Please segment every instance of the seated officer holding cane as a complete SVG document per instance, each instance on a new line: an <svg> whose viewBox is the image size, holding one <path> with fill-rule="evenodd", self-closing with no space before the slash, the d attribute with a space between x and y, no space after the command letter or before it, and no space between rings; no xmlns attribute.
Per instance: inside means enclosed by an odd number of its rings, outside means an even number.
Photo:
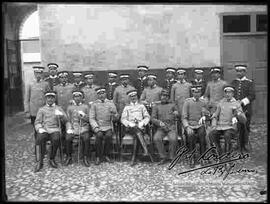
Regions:
<svg viewBox="0 0 270 204"><path fill-rule="evenodd" d="M78 90L78 91L72 91L74 103L73 105L69 105L67 109L67 113L68 121L66 125L67 132L66 139L66 143L67 157L65 161L65 165L67 166L67 165L71 164L72 160L71 153L72 155L72 140L73 140L75 136L79 136L79 143L82 138L83 162L86 167L89 167L90 165L88 160L89 154L90 139L89 132L89 116L88 118L89 109L87 104L82 103L83 99L83 92ZM79 147L78 152L81 151ZM79 159L79 154L78 157Z"/></svg>
<svg viewBox="0 0 270 204"><path fill-rule="evenodd" d="M43 160L45 155L46 147L46 142L47 140L51 140L51 148L52 148L49 161L49 165L54 168L57 168L57 164L54 159L60 142L61 124L61 123L65 123L67 121L67 117L65 113L61 107L56 105L55 104L56 96L56 92L54 91L48 91L45 93L46 101L46 105L40 108L37 114L37 116L35 122L35 128L37 132L37 138L36 142L40 147L40 154L39 162L35 169L35 172L38 172L43 166Z"/></svg>

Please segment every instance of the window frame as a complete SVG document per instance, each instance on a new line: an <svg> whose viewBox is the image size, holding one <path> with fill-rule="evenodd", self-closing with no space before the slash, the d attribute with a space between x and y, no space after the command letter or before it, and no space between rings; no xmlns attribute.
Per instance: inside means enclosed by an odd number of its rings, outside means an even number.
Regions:
<svg viewBox="0 0 270 204"><path fill-rule="evenodd" d="M224 36L236 36L257 35L263 35L267 34L267 31L256 31L257 26L256 17L258 15L267 15L267 12L263 11L259 12L228 12L220 13L219 15L221 24L220 27L221 35ZM223 28L223 17L226 16L234 16L236 15L249 15L250 17L250 32L228 32L224 33Z"/></svg>

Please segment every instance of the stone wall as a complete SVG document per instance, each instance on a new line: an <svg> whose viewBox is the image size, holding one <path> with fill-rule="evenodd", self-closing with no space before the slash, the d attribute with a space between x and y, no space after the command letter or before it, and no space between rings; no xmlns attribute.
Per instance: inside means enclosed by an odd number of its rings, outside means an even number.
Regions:
<svg viewBox="0 0 270 204"><path fill-rule="evenodd" d="M193 4L171 5L128 5L62 4L39 4L38 6L40 21L41 57L44 65L50 62L55 62L60 65L60 69L73 71L76 70L88 71L99 70L112 70L135 69L138 64L145 64L154 69L164 68L166 66L199 67L220 66L220 23L219 14L223 12L265 11L267 6L229 5L197 5Z"/></svg>

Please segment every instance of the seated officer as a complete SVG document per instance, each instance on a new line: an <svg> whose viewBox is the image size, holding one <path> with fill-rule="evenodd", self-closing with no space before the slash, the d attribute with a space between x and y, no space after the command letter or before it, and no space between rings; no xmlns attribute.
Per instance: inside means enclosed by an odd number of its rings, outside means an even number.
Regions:
<svg viewBox="0 0 270 204"><path fill-rule="evenodd" d="M40 147L40 157L39 162L35 169L35 172L39 171L43 166L43 159L45 154L46 148L46 142L47 140L51 140L51 148L52 148L49 160L49 165L54 168L57 168L57 165L54 159L59 145L60 139L60 126L63 121L64 124L67 120L67 117L65 113L61 107L56 105L55 104L56 92L54 91L48 91L45 93L46 101L46 105L40 108L37 114L37 116L35 122L35 128L37 132L37 138L36 142Z"/></svg>
<svg viewBox="0 0 270 204"><path fill-rule="evenodd" d="M186 99L183 106L182 113L182 122L185 132L185 134L187 138L187 146L189 150L189 151L193 151L195 147L196 142L199 141L200 145L200 154L204 153L206 149L206 131L204 126L203 125L204 119L205 121L205 116L207 113L207 102L203 99L200 98L201 94L202 87L200 86L192 86L191 89L192 95L193 97ZM190 164L191 168L193 168L195 164L194 159L194 153L193 156L190 160Z"/></svg>
<svg viewBox="0 0 270 204"><path fill-rule="evenodd" d="M88 118L89 109L87 104L82 103L83 99L83 92L81 91L73 91L73 96L74 104L68 106L67 111L68 122L66 124L67 133L66 138L66 142L67 158L65 162L66 166L70 164L71 164L72 160L71 153L72 155L72 140L74 139L75 135L80 137L78 138L83 140L82 141L83 162L86 167L89 167L90 165L88 160L89 152L90 139L89 132L89 116Z"/></svg>
<svg viewBox="0 0 270 204"><path fill-rule="evenodd" d="M155 106L153 107L152 114L152 123L158 127L158 128L154 136L154 142L158 150L161 160L158 164L160 165L166 163L167 160L173 160L177 146L177 140L178 136L177 134L175 122L176 120L176 116L178 113L175 104L169 102L170 91L163 89L161 93L161 102ZM164 148L163 139L167 134L169 141L169 159Z"/></svg>
<svg viewBox="0 0 270 204"><path fill-rule="evenodd" d="M96 135L96 154L97 156L95 164L99 165L104 156L104 158L107 162L111 162L110 158L109 160L110 151L112 147L112 137L113 133L112 128L112 121L118 119L118 115L115 104L110 100L109 101L106 97L106 91L105 87L101 87L96 89L97 94L98 98L91 106L89 114L89 119L92 129ZM104 146L102 145L103 141L104 139Z"/></svg>
<svg viewBox="0 0 270 204"><path fill-rule="evenodd" d="M150 116L147 111L144 105L139 103L138 102L137 90L135 89L127 92L127 96L128 95L130 99L130 103L125 106L121 117L121 122L125 127L126 128L125 132L131 134L133 137L134 142L132 158L131 166L135 165L135 161L137 152L138 151L138 147L137 142L138 144L138 138L137 134L142 134L144 131L144 127L148 124L150 120ZM147 146L143 146L145 152L146 151L145 147ZM144 153L147 154L146 152Z"/></svg>
<svg viewBox="0 0 270 204"><path fill-rule="evenodd" d="M224 134L225 144L225 152L230 152L231 150L231 139L236 133L237 124L238 120L242 122L242 123L246 121L246 119L245 115L242 110L242 108L240 102L236 100L233 96L234 92L234 87L228 85L224 87L225 97L218 103L217 108L213 115L212 116L212 128L213 130L209 133L209 137L212 144L214 143L217 148L218 153L220 154L222 153L220 143L220 136Z"/></svg>

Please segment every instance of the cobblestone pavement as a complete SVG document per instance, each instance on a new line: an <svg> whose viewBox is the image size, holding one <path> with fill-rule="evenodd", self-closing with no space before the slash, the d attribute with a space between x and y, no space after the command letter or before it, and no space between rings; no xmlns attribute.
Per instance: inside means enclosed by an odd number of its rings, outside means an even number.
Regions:
<svg viewBox="0 0 270 204"><path fill-rule="evenodd" d="M33 151L34 150L31 125L26 121L14 126L7 126L5 138L6 166L6 192L9 201L247 201L259 202L266 201L267 195L260 195L260 191L266 189L267 181L267 125L252 125L251 142L253 150L249 159L240 163L236 169L242 168L257 171L255 172L230 174L225 180L219 174L211 175L202 175L203 169L180 175L178 173L190 169L185 165L179 163L172 169L168 171L168 164L158 166L144 160L134 167L130 167L128 162L115 162L112 164L106 163L96 166L91 161L91 166L87 168L75 162L70 166L57 169L49 168L45 158L45 165L41 172L33 173L34 163L35 165Z"/></svg>

